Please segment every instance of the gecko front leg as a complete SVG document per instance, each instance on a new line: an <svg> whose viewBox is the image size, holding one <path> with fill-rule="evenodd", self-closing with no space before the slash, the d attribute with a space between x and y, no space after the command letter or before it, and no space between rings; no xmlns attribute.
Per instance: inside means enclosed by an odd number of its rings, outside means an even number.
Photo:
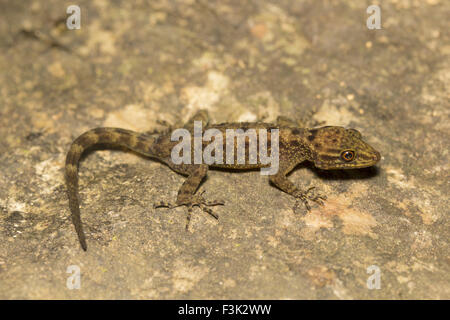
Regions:
<svg viewBox="0 0 450 320"><path fill-rule="evenodd" d="M187 178L179 189L177 199L175 204L160 202L153 207L158 208L162 207L173 208L183 206L187 206L187 217L186 230L188 229L191 218L192 210L193 207L197 206L216 219L219 217L208 207L212 206L223 205L224 201L219 200L211 201L207 201L202 197L203 192L199 194L195 193L204 178L206 177L208 169L208 165L204 164L198 165L179 165L169 164L170 168L179 173L188 176Z"/></svg>
<svg viewBox="0 0 450 320"><path fill-rule="evenodd" d="M274 175L269 176L269 180L277 187L283 191L295 197L297 201L294 207L294 212L296 212L299 205L299 200L303 203L308 211L312 208L309 204L309 200L318 203L319 205L323 205L323 201L326 200L326 196L320 195L314 195L310 192L316 187L309 187L306 191L302 191L289 180L286 175L296 167L300 163L304 160L302 159L294 161L288 159L284 159L280 158L280 164L278 172Z"/></svg>

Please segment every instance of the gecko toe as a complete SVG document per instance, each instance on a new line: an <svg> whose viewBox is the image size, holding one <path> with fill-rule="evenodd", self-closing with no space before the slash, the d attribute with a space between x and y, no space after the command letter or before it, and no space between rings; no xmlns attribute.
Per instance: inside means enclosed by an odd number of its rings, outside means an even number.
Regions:
<svg viewBox="0 0 450 320"><path fill-rule="evenodd" d="M210 215L217 220L218 220L219 217L218 216L212 209L208 208L205 206L201 206L202 210Z"/></svg>
<svg viewBox="0 0 450 320"><path fill-rule="evenodd" d="M316 197L311 198L311 201L313 201L322 206L325 204L325 200L328 198L324 195L319 194L319 195L314 196Z"/></svg>
<svg viewBox="0 0 450 320"><path fill-rule="evenodd" d="M166 202L160 201L162 202L155 203L153 206L154 209L161 208L173 208L177 206L175 205L174 205L168 202Z"/></svg>
<svg viewBox="0 0 450 320"><path fill-rule="evenodd" d="M304 206L306 209L306 211L310 211L311 208L308 203L306 199L297 199L295 204L293 208L293 212L296 214L300 213L299 212L299 207L300 207Z"/></svg>
<svg viewBox="0 0 450 320"><path fill-rule="evenodd" d="M312 191L316 188L313 186L304 191L305 192L299 191L295 194L294 195L297 199L296 203L294 207L294 213L297 213L298 207L300 206L300 202L305 206L306 210L307 211L311 211L311 207L309 203L311 201L316 203L319 205L324 205L324 201L326 200L326 196L320 194L316 194L316 196Z"/></svg>
<svg viewBox="0 0 450 320"><path fill-rule="evenodd" d="M206 201L202 195L205 192L201 192L200 194L195 195L190 198L181 200L179 199L176 204L172 204L167 202L160 202L154 204L154 208L168 208L170 209L182 206L186 206L187 208L186 224L185 229L189 231L189 227L192 215L193 207L199 207L203 212L207 213L217 220L219 217L213 210L208 207L223 205L226 203L222 200L218 200Z"/></svg>
<svg viewBox="0 0 450 320"><path fill-rule="evenodd" d="M209 201L204 203L204 205L208 206L212 206L225 205L225 201L221 200L212 200L214 201Z"/></svg>

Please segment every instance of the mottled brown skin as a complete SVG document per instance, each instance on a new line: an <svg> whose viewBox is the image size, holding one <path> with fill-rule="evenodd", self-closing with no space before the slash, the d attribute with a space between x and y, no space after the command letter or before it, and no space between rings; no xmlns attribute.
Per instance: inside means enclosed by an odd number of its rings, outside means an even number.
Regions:
<svg viewBox="0 0 450 320"><path fill-rule="evenodd" d="M269 176L269 180L281 190L293 196L305 204L306 208L310 209L309 200L321 204L326 197L311 194L312 187L304 191L296 187L286 176L295 167L303 161L312 161L316 167L323 169L348 169L368 167L373 165L380 160L380 154L361 139L361 134L356 130L330 126L312 129L299 128L297 123L286 118L279 117L276 124L260 123L229 123L209 125L207 111L199 111L184 127L192 133L194 121L202 121L203 130L214 128L219 130L225 135L225 129L268 129L279 129L279 169L277 173ZM245 164L174 164L171 159L171 150L179 141L171 141L171 130L158 136L144 134L117 128L97 128L84 133L74 141L67 155L66 162L66 176L70 209L73 223L77 232L81 246L85 251L87 247L80 216L78 193L78 161L85 150L95 145L102 144L124 147L146 156L156 159L166 164L177 173L188 177L179 189L177 199L175 204L160 203L154 207L169 207L186 206L188 210L186 229L189 223L192 209L196 205L217 219L216 215L208 206L223 205L223 201L206 201L201 194L196 194L198 187L207 174L209 167L219 167L227 169L239 169L243 170L266 167L262 163L248 164L248 150ZM268 134L267 143L270 153L270 134ZM224 158L227 150L224 145ZM248 138L245 142L247 149L248 145ZM204 148L210 142L204 142Z"/></svg>

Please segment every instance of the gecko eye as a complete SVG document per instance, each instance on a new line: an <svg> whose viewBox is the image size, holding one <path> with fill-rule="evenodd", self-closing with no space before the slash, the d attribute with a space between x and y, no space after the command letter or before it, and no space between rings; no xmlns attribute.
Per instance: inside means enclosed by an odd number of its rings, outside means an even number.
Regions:
<svg viewBox="0 0 450 320"><path fill-rule="evenodd" d="M349 162L353 160L355 156L355 152L351 150L346 150L342 152L340 156L342 157L340 158L347 162Z"/></svg>

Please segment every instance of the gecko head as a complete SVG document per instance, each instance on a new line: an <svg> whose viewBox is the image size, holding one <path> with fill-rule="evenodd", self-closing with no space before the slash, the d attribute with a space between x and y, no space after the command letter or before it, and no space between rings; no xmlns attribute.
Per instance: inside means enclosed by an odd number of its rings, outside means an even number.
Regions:
<svg viewBox="0 0 450 320"><path fill-rule="evenodd" d="M313 160L316 167L327 170L334 169L343 169L362 168L371 166L377 163L380 159L380 153L372 147L362 140L362 136L360 132L354 129L346 129L342 127L328 126L309 130L310 135L307 138L313 151Z"/></svg>

